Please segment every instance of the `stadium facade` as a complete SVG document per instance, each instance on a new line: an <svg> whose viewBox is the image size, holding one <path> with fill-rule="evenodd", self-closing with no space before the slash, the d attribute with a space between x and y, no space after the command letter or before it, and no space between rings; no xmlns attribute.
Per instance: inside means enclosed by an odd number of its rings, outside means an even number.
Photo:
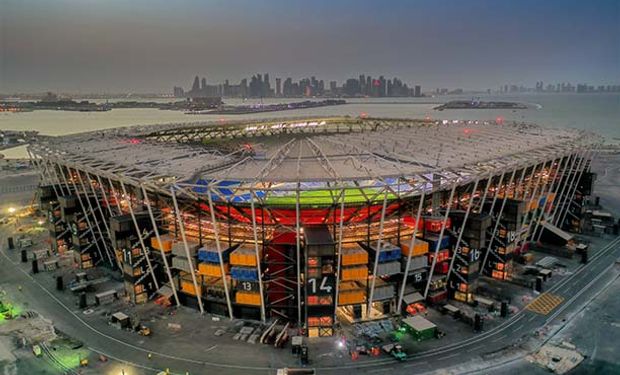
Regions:
<svg viewBox="0 0 620 375"><path fill-rule="evenodd" d="M41 173L40 203L48 213L53 251L70 256L77 268L107 267L122 276L127 296L135 304L160 298L224 316L264 320L274 317L297 323L311 336L330 336L337 321L360 321L403 312L410 302L421 300L436 304L452 299L469 304L476 294L480 275L506 281L514 277L513 261L541 236L543 228L580 231L580 210L595 178L589 168L601 139L585 131L558 129L499 121L444 121L339 117L135 126L43 139L28 148Z"/></svg>

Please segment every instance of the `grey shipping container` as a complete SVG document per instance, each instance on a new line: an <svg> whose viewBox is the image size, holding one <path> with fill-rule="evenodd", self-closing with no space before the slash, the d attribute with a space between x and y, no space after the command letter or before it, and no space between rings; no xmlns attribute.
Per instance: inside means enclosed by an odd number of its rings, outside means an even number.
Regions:
<svg viewBox="0 0 620 375"><path fill-rule="evenodd" d="M377 266L377 275L383 276L387 276L396 274L400 273L401 267L401 265L399 261L392 261L394 262L379 263Z"/></svg>

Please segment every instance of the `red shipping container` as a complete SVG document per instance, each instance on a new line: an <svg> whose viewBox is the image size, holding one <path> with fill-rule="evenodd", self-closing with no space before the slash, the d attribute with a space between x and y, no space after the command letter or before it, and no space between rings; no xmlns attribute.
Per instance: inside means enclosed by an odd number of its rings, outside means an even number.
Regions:
<svg viewBox="0 0 620 375"><path fill-rule="evenodd" d="M442 262L435 265L435 269L434 272L436 273L443 274L447 274L449 269L449 266L450 262L446 261Z"/></svg>
<svg viewBox="0 0 620 375"><path fill-rule="evenodd" d="M449 259L450 255L450 251L448 249L444 249L437 252L437 261L436 263L442 262L443 261ZM434 252L430 252L428 255L429 263L433 263L432 262L434 256Z"/></svg>
<svg viewBox="0 0 620 375"><path fill-rule="evenodd" d="M441 291L443 292L439 292L432 294L430 294L427 298L430 303L435 304L447 300L447 291Z"/></svg>
<svg viewBox="0 0 620 375"><path fill-rule="evenodd" d="M426 232L438 233L440 232L444 221L443 217L440 217L436 218L425 218L424 224ZM451 226L451 219L448 217L446 221L446 228L450 228Z"/></svg>

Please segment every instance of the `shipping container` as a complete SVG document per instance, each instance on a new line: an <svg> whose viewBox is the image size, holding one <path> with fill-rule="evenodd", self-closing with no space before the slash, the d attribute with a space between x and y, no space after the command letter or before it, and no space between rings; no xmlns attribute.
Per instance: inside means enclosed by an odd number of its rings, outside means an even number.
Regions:
<svg viewBox="0 0 620 375"><path fill-rule="evenodd" d="M401 249L398 247L388 242L382 244L380 251L377 252L376 246L366 246L369 252L369 254L373 262L378 253L380 263L390 262L395 260L399 260L401 257Z"/></svg>
<svg viewBox="0 0 620 375"><path fill-rule="evenodd" d="M261 304L261 298L260 293L243 291L237 291L235 295L235 302L239 304L249 305L256 306L260 306Z"/></svg>
<svg viewBox="0 0 620 375"><path fill-rule="evenodd" d="M157 237L151 237L151 247L154 249L162 251L166 253L171 252L174 239L172 236L168 235L162 235L161 237L160 235L161 243L158 241Z"/></svg>
<svg viewBox="0 0 620 375"><path fill-rule="evenodd" d="M410 274L415 271L421 268L427 267L428 265L428 258L425 254L421 256L416 256L411 258L409 266L409 272ZM401 262L401 269L404 273L406 266L407 262L407 258L403 258Z"/></svg>
<svg viewBox="0 0 620 375"><path fill-rule="evenodd" d="M246 267L240 267L236 266L231 268L231 277L236 280L245 281L258 281L258 272L256 268Z"/></svg>
<svg viewBox="0 0 620 375"><path fill-rule="evenodd" d="M444 262L436 263L435 265L434 272L440 274L447 274L450 267L450 262L448 261L442 261Z"/></svg>
<svg viewBox="0 0 620 375"><path fill-rule="evenodd" d="M368 268L365 266L355 266L351 267L341 267L341 281L362 280L366 280L368 276Z"/></svg>
<svg viewBox="0 0 620 375"><path fill-rule="evenodd" d="M430 236L424 236L426 237L424 239L428 242L429 246L429 250L432 254L437 248L437 245L440 237L433 235ZM440 243L439 241L439 250L446 249L450 247L451 240L449 235L445 233L444 234L442 238Z"/></svg>
<svg viewBox="0 0 620 375"><path fill-rule="evenodd" d="M375 288L373 296L373 302L385 300L394 298L396 292L395 285L390 283L386 283L379 279L376 282Z"/></svg>
<svg viewBox="0 0 620 375"><path fill-rule="evenodd" d="M208 263L202 262L198 264L198 274L203 276L214 277L222 277L221 270L221 265L214 263ZM224 263L224 273L228 273L229 269L229 265Z"/></svg>
<svg viewBox="0 0 620 375"><path fill-rule="evenodd" d="M338 299L338 305L344 306L342 305L360 304L366 302L366 288L358 283L349 281L350 282L342 282L340 283Z"/></svg>
<svg viewBox="0 0 620 375"><path fill-rule="evenodd" d="M437 252L437 258L436 263L437 263L450 259L450 252L448 249L444 249ZM436 255L432 252L428 253L428 258L429 264L432 264L433 259Z"/></svg>
<svg viewBox="0 0 620 375"><path fill-rule="evenodd" d="M347 249L343 249L342 252L341 265L344 266L363 265L367 264L369 259L368 252L360 248L351 248Z"/></svg>
<svg viewBox="0 0 620 375"><path fill-rule="evenodd" d="M424 217L424 223L425 233L438 233L440 232L444 222L444 217ZM451 218L449 216L446 221L445 228L451 228L452 224Z"/></svg>
<svg viewBox="0 0 620 375"><path fill-rule="evenodd" d="M234 266L256 267L257 265L256 254L255 249L245 248L238 248L230 253L230 264ZM261 250L259 246L259 258Z"/></svg>
<svg viewBox="0 0 620 375"><path fill-rule="evenodd" d="M187 256L187 253L185 249L185 243L182 241L174 241L172 245L172 249L171 250L172 254L185 257ZM191 257L195 257L198 249L200 245L199 244L195 242L187 241L188 249L190 256ZM163 242L163 237L162 240Z"/></svg>
<svg viewBox="0 0 620 375"><path fill-rule="evenodd" d="M182 278L180 282L180 288L182 292L195 296L198 294L195 287L194 286L193 281L190 276L189 280L186 278ZM198 285L198 289L200 292L200 285Z"/></svg>
<svg viewBox="0 0 620 375"><path fill-rule="evenodd" d="M474 300L473 293L469 293L465 292L455 291L454 294L454 299L461 302L468 303L473 303Z"/></svg>
<svg viewBox="0 0 620 375"><path fill-rule="evenodd" d="M413 315L415 316L408 317L402 320L403 325L412 336L418 341L434 338L436 333L437 328L436 325L419 315Z"/></svg>
<svg viewBox="0 0 620 375"><path fill-rule="evenodd" d="M399 261L391 261L393 262L379 263L377 267L376 275L381 276L388 276L400 273L401 266Z"/></svg>
<svg viewBox="0 0 620 375"><path fill-rule="evenodd" d="M429 294L427 298L428 301L433 304L437 304L443 302L447 300L447 291L443 290L445 291L439 291Z"/></svg>
<svg viewBox="0 0 620 375"><path fill-rule="evenodd" d="M218 263L218 265L220 261L220 257L218 254L217 248L215 244L212 244L201 247L198 251L198 260L202 261L214 263ZM224 262L228 263L231 252L237 247L235 246L228 248L221 247L223 248L221 255Z"/></svg>
<svg viewBox="0 0 620 375"><path fill-rule="evenodd" d="M416 238L411 256L417 256L426 254L429 250L429 243L421 239ZM405 241L401 243L401 251L403 256L407 257L411 253L409 248L410 242Z"/></svg>
<svg viewBox="0 0 620 375"><path fill-rule="evenodd" d="M188 272L191 272L192 267L191 267L188 259L184 257L177 256L173 256L175 257L172 257L172 262L171 267L174 268Z"/></svg>

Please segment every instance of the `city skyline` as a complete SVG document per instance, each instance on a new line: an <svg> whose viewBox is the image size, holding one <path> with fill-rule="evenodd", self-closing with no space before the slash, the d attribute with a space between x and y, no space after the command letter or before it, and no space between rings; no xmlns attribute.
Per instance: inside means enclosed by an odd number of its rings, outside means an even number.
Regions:
<svg viewBox="0 0 620 375"><path fill-rule="evenodd" d="M593 3L553 1L492 2L477 0L466 2L391 2L388 7L372 2L269 2L264 4L242 1L200 3L186 0L172 3L161 1L110 2L63 0L52 3L31 0L19 1L7 0L0 15L0 87L2 92L26 92L51 90L58 92L167 92L192 72L213 72L212 81L238 81L252 71L277 71L282 77L321 76L327 82L361 71L376 77L384 72L431 89L444 87L477 90L495 89L508 82L587 82L595 86L620 82L620 4L616 1L597 1Z"/></svg>

